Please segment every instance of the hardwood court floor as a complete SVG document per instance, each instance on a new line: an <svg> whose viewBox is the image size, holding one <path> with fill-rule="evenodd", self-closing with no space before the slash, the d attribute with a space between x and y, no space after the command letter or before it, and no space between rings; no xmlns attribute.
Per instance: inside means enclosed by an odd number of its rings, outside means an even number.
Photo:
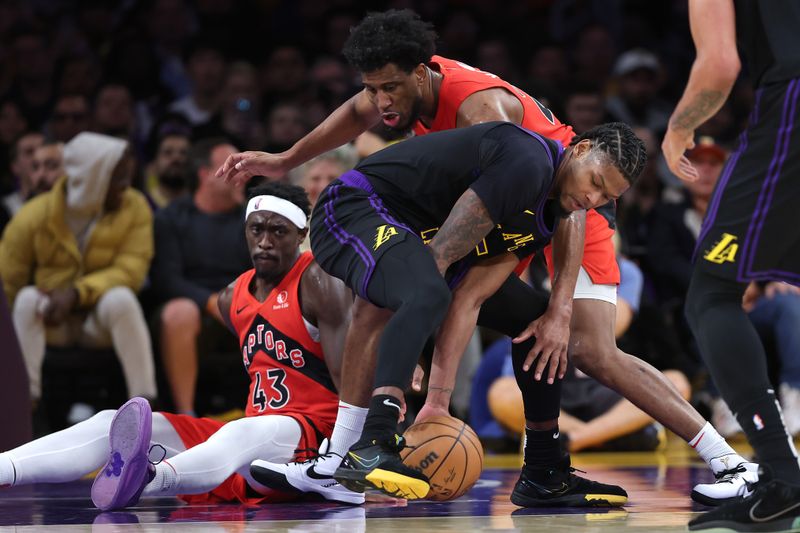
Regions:
<svg viewBox="0 0 800 533"><path fill-rule="evenodd" d="M478 483L463 497L451 502L412 501L393 504L372 503L357 508L318 502L309 502L248 507L239 505L187 506L174 499L142 500L138 507L123 513L100 513L90 504L88 480L60 485L39 485L0 490L0 532L58 531L127 532L212 532L241 533L252 532L291 533L309 532L334 533L389 532L393 533L490 531L501 532L576 532L636 531L643 533L685 531L688 520L704 507L692 503L688 496L694 484L711 481L714 477L683 442L671 440L665 452L648 453L578 454L573 457L573 466L587 472L592 479L621 485L629 492L629 502L623 509L519 509L508 500L517 477L520 459L516 456L488 456L485 469Z"/></svg>

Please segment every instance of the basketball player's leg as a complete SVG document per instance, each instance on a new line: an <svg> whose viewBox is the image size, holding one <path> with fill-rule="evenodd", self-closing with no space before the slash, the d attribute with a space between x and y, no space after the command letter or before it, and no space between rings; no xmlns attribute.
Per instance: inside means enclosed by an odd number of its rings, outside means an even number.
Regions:
<svg viewBox="0 0 800 533"><path fill-rule="evenodd" d="M302 429L299 423L292 417L273 415L237 419L224 425L204 442L155 465L155 476L144 488L142 496L162 496L184 494L197 494L209 492L221 484L234 473L244 476L252 488L261 493L265 493L267 489L250 476L250 463L258 458L274 462L287 462L291 460L300 441Z"/></svg>
<svg viewBox="0 0 800 533"><path fill-rule="evenodd" d="M109 430L116 410L103 410L85 421L0 454L0 485L21 485L33 483L57 483L73 481L97 470L108 460L109 448ZM167 458L186 450L177 432L162 414L154 413L152 420L152 443L164 447Z"/></svg>
<svg viewBox="0 0 800 533"><path fill-rule="evenodd" d="M159 335L160 353L176 412L184 414L194 414L194 407L195 391L198 374L198 358L196 341L201 329L201 311L195 302L187 298L177 298L168 301L161 309L159 325Z"/></svg>
<svg viewBox="0 0 800 533"><path fill-rule="evenodd" d="M375 305L393 311L380 339L373 394L361 438L351 449L335 475L338 480L353 490L362 488L366 482L386 492L411 498L424 497L428 489L427 482L421 474L403 465L399 458L398 439L395 435L405 389L410 383L419 356L427 339L443 320L450 301L450 290L438 271L430 253L418 238L409 238L395 244L380 257L367 287L367 296ZM376 456L379 460L376 467L367 467Z"/></svg>
<svg viewBox="0 0 800 533"><path fill-rule="evenodd" d="M521 343L512 345L512 360L516 381L522 392L523 406L526 421L523 469L511 495L512 502L523 507L546 506L569 506L622 505L627 501L627 494L621 487L599 483L575 475L571 472L569 455L565 455L560 445L558 419L560 407L561 380L557 379L551 385L544 379L536 380L533 372L523 370L523 363L535 342L533 338ZM528 324L541 316L547 309L548 301L516 276L512 274L498 291L483 304L479 317L479 325L491 328L511 337L518 335Z"/></svg>
<svg viewBox="0 0 800 533"><path fill-rule="evenodd" d="M737 417L761 463L769 466L775 478L796 485L800 485L800 469L796 450L784 427L781 411L768 377L765 351L756 331L740 304L746 284L715 276L704 269L702 263L695 267L686 302L686 314L705 361L721 394Z"/></svg>

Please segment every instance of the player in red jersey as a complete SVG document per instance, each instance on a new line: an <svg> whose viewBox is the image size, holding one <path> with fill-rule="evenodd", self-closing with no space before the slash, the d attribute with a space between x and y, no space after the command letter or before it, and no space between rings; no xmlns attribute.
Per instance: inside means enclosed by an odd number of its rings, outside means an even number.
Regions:
<svg viewBox="0 0 800 533"><path fill-rule="evenodd" d="M0 484L17 485L40 482L67 482L101 468L91 492L95 504L104 511L133 505L142 496L179 495L191 504L233 501L252 503L281 500L287 497L254 481L249 472L250 463L258 457L281 462L308 456L303 451L317 449L332 430L336 415L343 340L349 323L351 295L342 282L321 271L310 252L300 253L299 246L305 237L310 206L303 188L274 183L253 190L247 211L246 236L254 266L219 294L220 314L238 337L243 362L251 380L244 418L224 424L215 420L151 411L146 401L136 397L116 411L104 411L84 422L0 454ZM363 503L363 495L330 484L321 491L325 497L351 503ZM151 445L163 448L164 461L152 466L147 459Z"/></svg>
<svg viewBox="0 0 800 533"><path fill-rule="evenodd" d="M422 134L497 120L507 120L568 145L573 135L571 128L559 122L552 112L535 99L500 78L453 60L433 55L435 35L431 27L409 11L391 11L369 15L353 31L343 53L362 74L363 89L285 153L246 152L230 156L217 175L234 181L257 175L278 176L310 158L346 142L380 121L390 128ZM661 373L637 358L618 350L615 343L616 295L619 274L612 243L615 206L611 203L595 211L590 209L583 221L580 210L561 223L553 239L558 264L554 264L552 246L544 250L555 282L548 311L521 333L514 342L536 339L523 369L533 369L535 380L558 384L557 376L562 378L568 350L578 368L616 391L689 442L720 477L727 476L707 502L742 494L745 484L737 469L744 461L682 397ZM437 360L430 378L428 399L420 416L446 413L457 365L482 304L491 297L513 270L523 268L509 252L507 260L497 259L482 271L480 283L467 284L457 293L437 343ZM387 313L357 298L354 308L354 326L348 334L345 353L352 354L375 345L386 320ZM344 363L349 380L340 397L352 416L353 407L369 403L369 387L359 389L355 383L370 383L375 368L361 359L357 364ZM555 397L537 420L528 420L527 441L543 446L557 442L557 387L552 387ZM337 423L331 445L334 453L344 453L359 435ZM328 464L317 466L317 472L328 472ZM588 204L583 198L572 199L578 206ZM585 231L585 241L573 237ZM719 487L732 489L720 494Z"/></svg>

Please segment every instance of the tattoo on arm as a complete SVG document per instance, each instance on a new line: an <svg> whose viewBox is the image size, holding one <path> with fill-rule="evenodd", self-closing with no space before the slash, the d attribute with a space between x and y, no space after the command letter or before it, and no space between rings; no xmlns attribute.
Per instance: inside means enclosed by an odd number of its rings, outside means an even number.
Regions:
<svg viewBox="0 0 800 533"><path fill-rule="evenodd" d="M724 101L725 96L722 91L706 90L702 90L697 95L683 110L672 119L672 127L676 129L689 130L693 130L703 123L717 111Z"/></svg>
<svg viewBox="0 0 800 533"><path fill-rule="evenodd" d="M428 389L431 390L437 390L441 391L445 393L452 393L453 389L451 388L435 386L429 386Z"/></svg>
<svg viewBox="0 0 800 533"><path fill-rule="evenodd" d="M451 264L465 256L487 235L494 226L487 209L481 200L472 189L468 189L455 204L446 220L429 244L440 271L444 272Z"/></svg>

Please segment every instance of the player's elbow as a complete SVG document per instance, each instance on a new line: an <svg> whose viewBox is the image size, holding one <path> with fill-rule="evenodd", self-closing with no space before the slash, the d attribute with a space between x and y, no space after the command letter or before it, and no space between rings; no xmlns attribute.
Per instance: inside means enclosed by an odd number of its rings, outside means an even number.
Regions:
<svg viewBox="0 0 800 533"><path fill-rule="evenodd" d="M737 79L741 69L741 62L736 50L717 50L710 54L706 54L704 57L698 56L699 66L703 71L711 84L723 90L731 87Z"/></svg>

